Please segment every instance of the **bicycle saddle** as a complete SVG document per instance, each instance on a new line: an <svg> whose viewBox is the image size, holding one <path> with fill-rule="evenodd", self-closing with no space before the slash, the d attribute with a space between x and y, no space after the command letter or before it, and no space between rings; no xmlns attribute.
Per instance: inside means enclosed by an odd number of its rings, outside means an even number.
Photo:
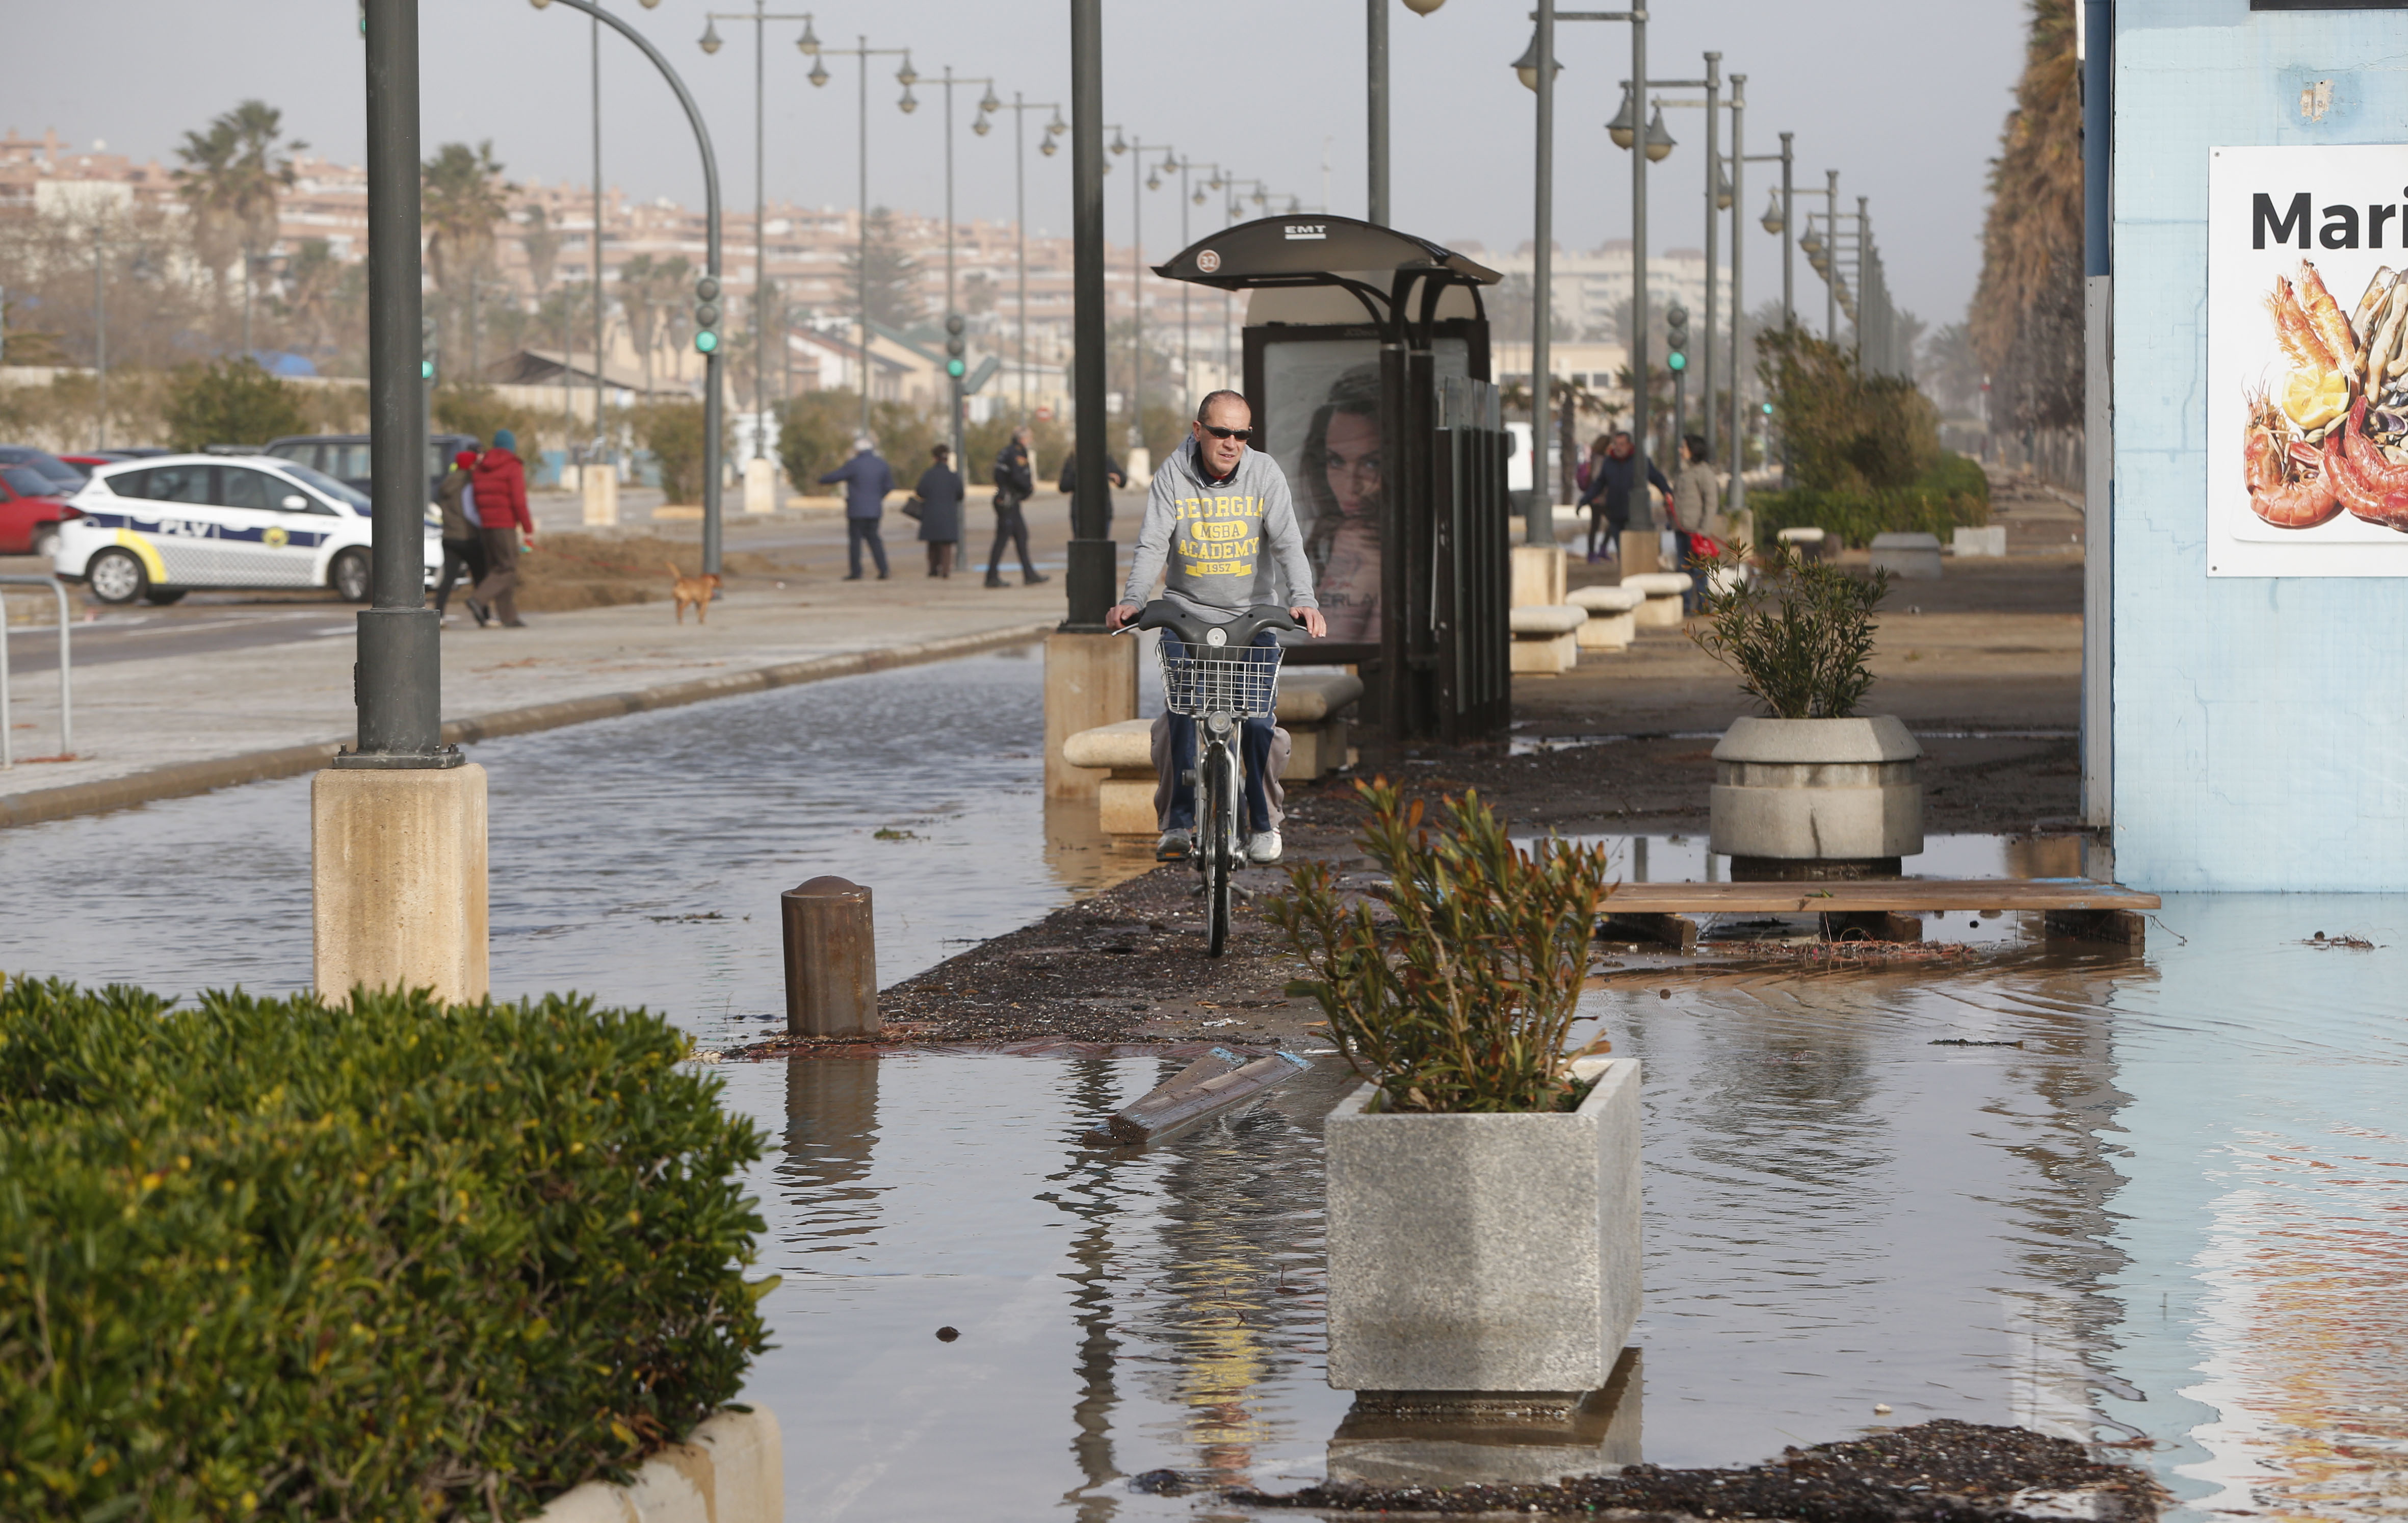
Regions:
<svg viewBox="0 0 2408 1523"><path fill-rule="evenodd" d="M1211 631L1220 631L1226 647L1250 647L1261 631L1301 632L1302 627L1286 609L1271 605L1256 605L1228 622L1216 624L1193 614L1166 597L1149 602L1128 629L1165 629L1183 643L1195 646L1210 646Z"/></svg>

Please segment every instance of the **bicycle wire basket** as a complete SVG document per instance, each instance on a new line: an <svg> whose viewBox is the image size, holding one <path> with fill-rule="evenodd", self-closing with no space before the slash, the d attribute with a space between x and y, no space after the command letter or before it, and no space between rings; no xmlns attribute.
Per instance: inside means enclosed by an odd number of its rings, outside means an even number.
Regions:
<svg viewBox="0 0 2408 1523"><path fill-rule="evenodd" d="M1238 718L1269 717L1275 711L1277 675L1284 651L1276 645L1214 646L1185 643L1166 633L1160 641L1159 652L1168 711L1193 718L1220 712Z"/></svg>

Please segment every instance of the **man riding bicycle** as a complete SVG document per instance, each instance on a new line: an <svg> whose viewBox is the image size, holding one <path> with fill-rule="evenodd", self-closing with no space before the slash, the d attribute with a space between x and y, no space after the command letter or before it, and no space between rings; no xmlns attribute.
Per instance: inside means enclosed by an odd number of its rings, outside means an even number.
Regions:
<svg viewBox="0 0 2408 1523"><path fill-rule="evenodd" d="M1322 638L1327 629L1312 590L1312 574L1284 475L1268 456L1248 450L1252 411L1242 395L1223 389L1204 397L1187 440L1155 472L1123 599L1107 616L1113 630L1137 619L1156 574L1165 575L1165 598L1185 612L1211 624L1228 624L1256 606L1283 602L1272 595L1284 584L1286 608L1312 638ZM1267 781L1275 721L1268 714L1244 720L1241 736L1248 860L1258 865L1278 861L1283 845L1270 819ZM1195 812L1196 725L1192 717L1168 714L1170 747L1169 800L1156 854L1158 860L1181 860L1192 850ZM1267 630L1254 643L1277 643Z"/></svg>

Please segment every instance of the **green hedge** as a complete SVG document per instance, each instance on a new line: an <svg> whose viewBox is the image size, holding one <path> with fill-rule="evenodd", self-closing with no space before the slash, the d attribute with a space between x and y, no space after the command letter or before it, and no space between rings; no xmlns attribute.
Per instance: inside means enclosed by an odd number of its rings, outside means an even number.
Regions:
<svg viewBox="0 0 2408 1523"><path fill-rule="evenodd" d="M584 1478L617 1475L737 1395L750 1358L767 1346L756 1302L775 1280L744 1281L761 1219L736 1179L767 1138L719 1107L717 1080L676 1066L687 1044L662 1018L571 999L448 1008L423 996L363 996L341 1005L212 992L186 1010L137 989L21 980L0 986L0 1516L76 1519L514 1517Z"/></svg>
<svg viewBox="0 0 2408 1523"><path fill-rule="evenodd" d="M1850 546L1862 547L1882 532L1929 532L1946 541L1956 526L1979 526L1988 522L1989 490L1986 476L1976 460L1944 451L1935 463L1909 487L1849 491L1798 488L1787 491L1751 491L1748 496L1757 539L1770 542L1781 528L1820 526Z"/></svg>

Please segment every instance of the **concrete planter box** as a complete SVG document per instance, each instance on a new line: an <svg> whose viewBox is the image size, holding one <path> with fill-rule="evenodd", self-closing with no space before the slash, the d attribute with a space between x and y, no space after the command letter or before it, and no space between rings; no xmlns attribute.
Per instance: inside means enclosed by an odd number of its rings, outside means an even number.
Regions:
<svg viewBox="0 0 2408 1523"><path fill-rule="evenodd" d="M765 1407L747 1411L723 1410L699 1424L685 1444L666 1446L646 1460L627 1486L592 1480L553 1498L530 1523L779 1523L783 1516L782 1435L774 1415Z"/></svg>
<svg viewBox="0 0 2408 1523"><path fill-rule="evenodd" d="M1711 794L1711 850L1738 858L1791 862L1887 863L1923 851L1922 790L1917 769L1921 748L1895 716L1859 718L1793 720L1744 717L1735 721L1713 753L1718 773Z"/></svg>
<svg viewBox="0 0 2408 1523"><path fill-rule="evenodd" d="M1375 1089L1364 1085L1331 1113L1325 1127L1327 1163L1329 1385L1357 1391L1575 1393L1601 1389L1610 1380L1641 1302L1640 1063L1601 1057L1578 1062L1574 1072L1598 1081L1578 1112L1514 1114L1383 1114L1365 1112Z"/></svg>
<svg viewBox="0 0 2408 1523"><path fill-rule="evenodd" d="M1895 531L1876 534L1870 547L1870 563L1874 569L1887 569L1899 578L1909 580L1937 580L1942 576L1942 545L1936 534Z"/></svg>

